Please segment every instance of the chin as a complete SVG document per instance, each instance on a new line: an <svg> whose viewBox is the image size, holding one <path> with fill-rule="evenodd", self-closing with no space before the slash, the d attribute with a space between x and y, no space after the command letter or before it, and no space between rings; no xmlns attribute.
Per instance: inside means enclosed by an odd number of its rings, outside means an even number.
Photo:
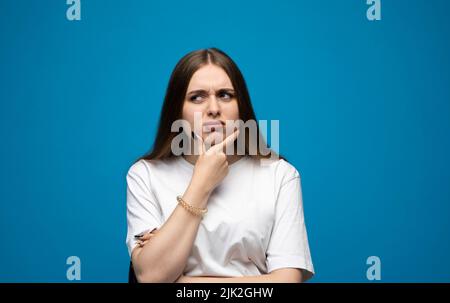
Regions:
<svg viewBox="0 0 450 303"><path fill-rule="evenodd" d="M218 144L224 140L226 135L224 131L212 131L214 132L209 132L204 134L203 138L204 142L212 142L212 145Z"/></svg>

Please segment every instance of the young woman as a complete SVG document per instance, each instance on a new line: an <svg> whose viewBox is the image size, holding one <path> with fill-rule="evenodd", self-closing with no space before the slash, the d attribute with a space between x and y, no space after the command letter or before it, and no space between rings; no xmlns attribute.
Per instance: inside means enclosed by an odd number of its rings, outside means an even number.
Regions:
<svg viewBox="0 0 450 303"><path fill-rule="evenodd" d="M138 282L302 282L314 275L304 218L300 176L297 170L284 159L274 159L275 152L264 154L260 151L268 147L258 138L256 152L251 152L251 139L239 129L225 136L226 121L256 121L244 78L233 60L222 51L214 48L190 52L180 60L172 73L167 89L153 150L130 168L127 175L127 216L128 230L126 242ZM179 119L186 121L189 131L183 130L180 134L187 134L188 142L197 147L193 154L174 152L174 140L181 132L172 132L172 124ZM232 144L234 148L242 137L244 144L243 153L225 153ZM202 124L200 130L195 125L194 117L201 117ZM262 160L270 161L262 165Z"/></svg>

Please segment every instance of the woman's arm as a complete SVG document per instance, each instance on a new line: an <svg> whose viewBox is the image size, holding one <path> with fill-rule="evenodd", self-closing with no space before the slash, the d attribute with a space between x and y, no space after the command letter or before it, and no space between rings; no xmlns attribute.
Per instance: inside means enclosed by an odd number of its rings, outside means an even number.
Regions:
<svg viewBox="0 0 450 303"><path fill-rule="evenodd" d="M281 269L275 270L268 274L261 275L255 276L233 277L230 278L226 277L200 277L182 276L175 282L180 283L298 283L302 282L302 273L300 269L292 268L283 268Z"/></svg>
<svg viewBox="0 0 450 303"><path fill-rule="evenodd" d="M138 244L133 250L131 256L137 279L140 282L173 282L177 280L182 273L192 249L193 243L196 237L201 218L192 214L178 204L175 209L157 233L152 236L152 240L143 246ZM238 136L239 132L238 130L221 142L215 145L206 151L203 141L198 137L200 143L199 154L194 169L193 175L190 183L186 191L183 196L183 199L193 206L199 208L205 208L211 193L214 189L225 177L228 173L228 166L227 157L223 151L227 145L232 144Z"/></svg>
<svg viewBox="0 0 450 303"><path fill-rule="evenodd" d="M147 243L143 246L137 246L134 248L131 256L137 279L140 282L173 282L180 276L190 253L193 245L201 219L186 211L182 206L178 205L170 216L157 233L152 236L152 240ZM183 196L184 199L196 207L205 208L210 193L204 191L195 185L190 185Z"/></svg>

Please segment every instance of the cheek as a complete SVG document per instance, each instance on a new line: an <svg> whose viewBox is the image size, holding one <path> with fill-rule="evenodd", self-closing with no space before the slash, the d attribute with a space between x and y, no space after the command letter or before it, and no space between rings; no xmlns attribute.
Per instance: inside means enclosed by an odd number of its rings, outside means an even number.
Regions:
<svg viewBox="0 0 450 303"><path fill-rule="evenodd" d="M233 102L229 104L227 104L227 105L224 109L223 113L227 120L235 120L239 119L239 110L237 102Z"/></svg>
<svg viewBox="0 0 450 303"><path fill-rule="evenodd" d="M200 118L204 118L203 115L203 110L197 105L189 103L185 103L183 106L182 115L182 119L187 121L190 125L193 130L194 127L195 113L200 113Z"/></svg>
<svg viewBox="0 0 450 303"><path fill-rule="evenodd" d="M187 120L190 124L192 124L194 119L194 111L192 107L187 103L186 102L183 106L182 114L182 118L183 120Z"/></svg>

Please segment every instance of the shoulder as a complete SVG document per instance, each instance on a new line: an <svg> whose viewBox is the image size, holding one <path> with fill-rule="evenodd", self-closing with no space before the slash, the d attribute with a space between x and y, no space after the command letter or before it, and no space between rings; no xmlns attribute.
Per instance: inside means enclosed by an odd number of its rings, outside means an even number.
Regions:
<svg viewBox="0 0 450 303"><path fill-rule="evenodd" d="M127 175L127 177L141 177L145 178L147 177L153 172L160 169L160 168L163 164L163 160L151 160L141 159L139 160L133 164L131 166L128 170Z"/></svg>
<svg viewBox="0 0 450 303"><path fill-rule="evenodd" d="M146 175L148 174L149 166L149 161L147 160L141 159L131 165L132 166L128 169L127 176L141 176Z"/></svg>
<svg viewBox="0 0 450 303"><path fill-rule="evenodd" d="M174 171L174 165L176 160L174 157L173 159L153 160L141 159L134 163L128 170L127 174L127 178L132 177L139 177L148 180L152 175L157 176L169 174Z"/></svg>
<svg viewBox="0 0 450 303"><path fill-rule="evenodd" d="M300 174L298 170L292 164L287 161L283 159L265 159L263 160L256 160L260 163L258 166L262 169L267 170L274 178L278 184L282 185L291 180L296 178L300 178Z"/></svg>
<svg viewBox="0 0 450 303"><path fill-rule="evenodd" d="M276 169L276 174L277 178L280 182L282 185L296 178L300 178L300 174L298 170L290 163L287 161L283 159L279 159L275 164L276 166L275 171Z"/></svg>

